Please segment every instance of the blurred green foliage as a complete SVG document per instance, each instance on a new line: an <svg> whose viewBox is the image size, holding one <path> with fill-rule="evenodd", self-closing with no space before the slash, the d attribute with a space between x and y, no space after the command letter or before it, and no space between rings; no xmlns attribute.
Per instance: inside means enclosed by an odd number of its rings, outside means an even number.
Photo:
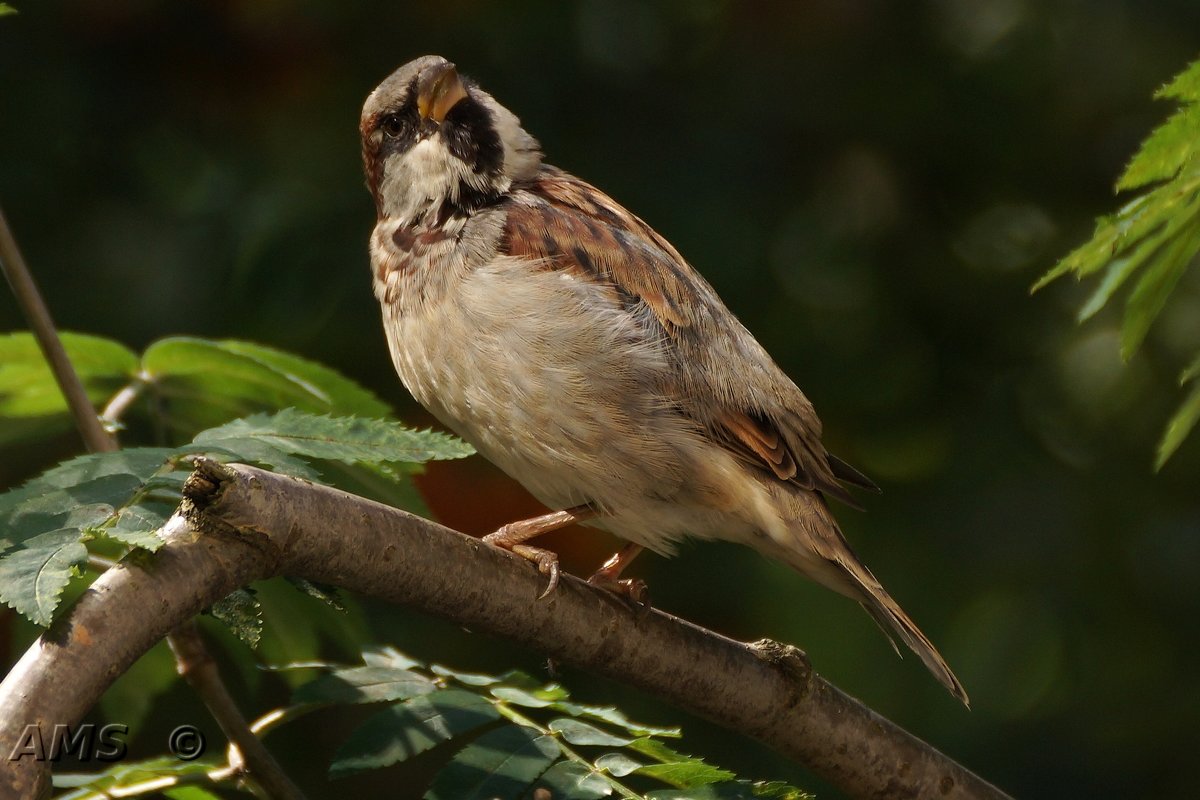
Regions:
<svg viewBox="0 0 1200 800"><path fill-rule="evenodd" d="M250 340L296 352L349 373L414 422L419 418L392 372L370 287L365 246L374 211L362 184L356 126L361 99L394 67L424 52L446 55L520 116L554 163L596 183L656 227L689 258L817 405L830 447L884 486L866 514L838 510L854 547L942 650L970 690L975 710L966 714L910 658L901 663L857 607L744 550L710 543L637 565L660 607L744 640L767 636L804 646L822 674L1019 797L1188 796L1194 784L1187 755L1200 708L1194 665L1200 547L1200 444L1192 436L1156 476L1147 453L1178 402L1177 374L1200 342L1200 278L1185 274L1133 360L1120 362L1120 309L1105 306L1086 327L1072 321L1091 289L1062 282L1029 299L1027 286L1091 232L1093 218L1111 207L1111 182L1165 112L1150 95L1200 53L1200 7L1189 0L1024 3L1019 0L749 2L617 0L334 4L305 0L213 4L63 0L25 5L0 27L0 198L61 324L141 347L169 333ZM562 678L578 697L619 705L636 718L684 725L687 749L744 775L776 777L823 792L807 774L761 748L620 687L569 671ZM543 669L537 656L396 609L368 608L372 636L426 657L476 670ZM335 725L279 732L274 744L304 786L324 777L312 749L333 750L348 732ZM7 446L0 455L0 483L15 483L79 449L67 430L51 444ZM156 754L170 725L207 718L184 689L148 715L133 744ZM252 712L287 699L275 681L234 669L234 688ZM339 789L371 796L397 787L384 770L344 779ZM468 507L495 472L478 464L457 503ZM10 298L0 291L0 330L22 327ZM562 540L567 569L587 574L595 561L570 559L574 540ZM15 641L8 662L30 633L9 621Z"/></svg>
<svg viewBox="0 0 1200 800"><path fill-rule="evenodd" d="M1126 361L1134 356L1200 249L1200 163L1196 158L1200 148L1200 61L1196 62L1156 93L1156 97L1178 100L1183 106L1146 139L1117 182L1117 191L1159 185L1123 205L1115 215L1099 219L1093 238L1070 253L1034 285L1035 290L1068 273L1083 278L1103 270L1104 276L1079 313L1081 322L1095 315L1135 273L1139 276L1128 297L1121 332L1121 355ZM1160 469L1200 419L1200 385L1196 386L1170 421L1159 445L1156 466ZM1200 375L1200 349L1194 361L1180 376L1183 385Z"/></svg>

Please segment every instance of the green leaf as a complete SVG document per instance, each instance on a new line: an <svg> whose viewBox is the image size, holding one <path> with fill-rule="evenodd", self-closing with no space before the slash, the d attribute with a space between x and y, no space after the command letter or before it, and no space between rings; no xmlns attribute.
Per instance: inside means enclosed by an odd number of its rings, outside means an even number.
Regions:
<svg viewBox="0 0 1200 800"><path fill-rule="evenodd" d="M80 456L51 469L21 486L0 495L0 530L16 540L59 528L76 527L81 530L101 524L130 500L135 493L150 483L173 452L157 448L136 449Z"/></svg>
<svg viewBox="0 0 1200 800"><path fill-rule="evenodd" d="M597 759L595 763L597 768L616 777L623 777L633 773L645 765L620 752L612 752L604 755Z"/></svg>
<svg viewBox="0 0 1200 800"><path fill-rule="evenodd" d="M385 667L364 666L338 670L302 686L293 694L292 703L321 703L342 704L405 700L435 691L438 687L431 680L417 673L404 669Z"/></svg>
<svg viewBox="0 0 1200 800"><path fill-rule="evenodd" d="M361 653L365 666L389 667L397 669L410 669L424 667L423 663L411 658L405 654L390 646L368 649Z"/></svg>
<svg viewBox="0 0 1200 800"><path fill-rule="evenodd" d="M1093 236L1062 259L1033 286L1034 291L1068 273L1081 278L1103 271L1103 277L1079 312L1079 321L1087 320L1105 306L1122 286L1132 281L1134 286L1127 299L1121 333L1121 356L1128 361L1138 350L1178 284L1200 250L1200 63L1196 60L1155 96L1180 101L1180 108L1148 136L1116 184L1118 192L1158 184L1123 205L1116 214L1098 219ZM1196 425L1191 396L1173 417L1160 443L1156 463L1160 468Z"/></svg>
<svg viewBox="0 0 1200 800"><path fill-rule="evenodd" d="M492 695L500 699L513 704L533 708L541 708L551 705L552 701L539 696L533 692L522 688L509 686L496 686L490 690Z"/></svg>
<svg viewBox="0 0 1200 800"><path fill-rule="evenodd" d="M0 3L0 16L10 15L19 13L15 8L6 3Z"/></svg>
<svg viewBox="0 0 1200 800"><path fill-rule="evenodd" d="M81 542L79 529L72 527L46 532L27 539L16 549L6 554L0 561L0 600L38 625L49 626L62 593L73 574L87 559L87 551Z"/></svg>
<svg viewBox="0 0 1200 800"><path fill-rule="evenodd" d="M196 431L217 426L234 419L256 413L290 407L313 413L361 414L367 416L387 414L388 408L370 393L332 370L304 359L258 345L232 341L217 342L201 339L180 337L161 340L150 346L143 355L142 368L149 382L147 391L157 397L156 411L171 432L182 438L191 437Z"/></svg>
<svg viewBox="0 0 1200 800"><path fill-rule="evenodd" d="M763 798L771 798L775 800L810 800L811 795L779 783L768 784L739 781L679 789L655 790L646 795L646 800L759 800Z"/></svg>
<svg viewBox="0 0 1200 800"><path fill-rule="evenodd" d="M679 788L691 788L733 779L735 775L728 771L709 765L700 759L678 753L657 740L649 738L641 738L630 744L631 749L662 762L658 764L651 764L637 769L636 774L651 777Z"/></svg>
<svg viewBox="0 0 1200 800"><path fill-rule="evenodd" d="M70 430L74 425L61 392L33 336L25 331L0 335L0 446ZM97 406L102 405L136 374L138 362L136 354L116 342L88 335L64 332L61 336L64 347L80 378L90 401Z"/></svg>
<svg viewBox="0 0 1200 800"><path fill-rule="evenodd" d="M441 665L434 664L429 668L433 673L438 675L452 678L457 681L466 685L473 686L486 686L495 684L500 682L499 678L495 676L463 672L452 670Z"/></svg>
<svg viewBox="0 0 1200 800"><path fill-rule="evenodd" d="M331 777L339 777L369 769L381 768L397 763L443 742L497 720L500 716L490 701L459 689L444 689L399 703L370 717L363 725L354 731L339 750L329 770Z"/></svg>
<svg viewBox="0 0 1200 800"><path fill-rule="evenodd" d="M173 452L155 447L81 456L70 460L0 496L0 528L6 538L0 541L0 550L15 543L24 547L0 555L0 597L38 624L48 625L62 590L87 555L81 540L97 531L126 543L156 550L160 543L148 527L174 508L173 503L147 503L125 507L158 478L158 473L171 457Z"/></svg>
<svg viewBox="0 0 1200 800"><path fill-rule="evenodd" d="M336 611L345 612L346 608L339 596L339 587L317 583L295 576L284 576L286 581L303 594L318 600Z"/></svg>
<svg viewBox="0 0 1200 800"><path fill-rule="evenodd" d="M1172 291L1191 263L1200 245L1200 224L1193 224L1165 246L1163 252L1145 270L1128 300L1122 328L1121 356L1126 360L1130 359L1139 347L1154 320L1165 305Z"/></svg>
<svg viewBox="0 0 1200 800"><path fill-rule="evenodd" d="M1174 99L1190 102L1200 102L1200 59L1190 65L1170 82L1155 94L1155 98Z"/></svg>
<svg viewBox="0 0 1200 800"><path fill-rule="evenodd" d="M601 775L578 762L563 760L550 767L537 781L534 788L524 795L524 800L535 800L534 789L540 787L549 791L549 796L555 800L595 800L610 796L613 792L613 786Z"/></svg>
<svg viewBox="0 0 1200 800"><path fill-rule="evenodd" d="M781 781L773 781L769 782L757 782L753 784L755 798L767 798L771 800L813 800L813 795Z"/></svg>
<svg viewBox="0 0 1200 800"><path fill-rule="evenodd" d="M292 409L286 409L272 415L261 414L234 421L214 429L204 431L194 439L197 446L216 445L234 452L261 445L285 454L355 463L422 462L434 459L462 458L474 452L470 446L450 436L432 431L415 431L395 421L349 417L318 416Z"/></svg>
<svg viewBox="0 0 1200 800"><path fill-rule="evenodd" d="M104 534L123 543L153 552L163 545L163 541L156 533L166 523L178 506L178 502L158 501L147 501L119 509L115 522L102 530Z"/></svg>
<svg viewBox="0 0 1200 800"><path fill-rule="evenodd" d="M1192 389L1191 393L1172 417L1159 444L1155 466L1156 470L1162 468L1166 462L1175 452L1200 420L1200 384Z"/></svg>
<svg viewBox="0 0 1200 800"><path fill-rule="evenodd" d="M528 727L508 725L486 733L462 750L435 778L429 790L424 796L426 800L492 800L505 797L516 797L551 766L561 754L555 739Z"/></svg>
<svg viewBox="0 0 1200 800"><path fill-rule="evenodd" d="M213 605L210 610L211 615L223 623L241 640L251 648L257 647L262 635L263 628L262 609L253 593L246 589L238 589Z"/></svg>
<svg viewBox="0 0 1200 800"><path fill-rule="evenodd" d="M623 728L633 734L640 737L650 736L679 738L682 734L678 727L655 727L631 721L624 713L613 707L606 707L578 704L567 702L556 702L553 708L576 717L582 716L605 722Z"/></svg>
<svg viewBox="0 0 1200 800"><path fill-rule="evenodd" d="M303 358L287 352L247 342L234 340L224 340L215 343L227 351L256 361L306 387L308 391L328 404L328 411L340 415L350 415L374 418L390 416L392 409L372 392L334 370L320 363Z"/></svg>
<svg viewBox="0 0 1200 800"><path fill-rule="evenodd" d="M118 764L101 773L87 774L54 772L52 779L56 788L70 788L75 790L58 796L55 800L99 800L110 797L105 790L147 782L156 778L181 777L205 773L218 767L217 763L206 759L184 762L172 756L163 756L138 762Z"/></svg>
<svg viewBox="0 0 1200 800"><path fill-rule="evenodd" d="M569 743L582 746L588 745L601 746L624 746L634 743L634 739L616 736L581 721L569 718L556 718L549 723L549 728L553 731L560 734Z"/></svg>
<svg viewBox="0 0 1200 800"><path fill-rule="evenodd" d="M1196 152L1196 140L1200 135L1200 106L1188 105L1178 111L1165 123L1158 128L1142 143L1141 147L1117 183L1117 190L1135 189L1150 183L1171 178L1187 165Z"/></svg>

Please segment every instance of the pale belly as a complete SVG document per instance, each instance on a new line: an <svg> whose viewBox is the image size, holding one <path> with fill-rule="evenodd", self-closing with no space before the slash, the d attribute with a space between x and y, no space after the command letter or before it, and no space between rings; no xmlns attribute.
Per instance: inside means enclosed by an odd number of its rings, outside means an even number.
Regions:
<svg viewBox="0 0 1200 800"><path fill-rule="evenodd" d="M702 437L691 422L678 412L662 390L671 370L662 343L648 337L631 315L614 306L604 290L561 272L533 271L504 260L475 271L440 301L394 314L385 306L385 322L397 372L414 397L443 422L552 509L591 503L602 512L597 525L661 552L669 552L683 535L741 539L743 523L731 514L723 487L734 460Z"/></svg>

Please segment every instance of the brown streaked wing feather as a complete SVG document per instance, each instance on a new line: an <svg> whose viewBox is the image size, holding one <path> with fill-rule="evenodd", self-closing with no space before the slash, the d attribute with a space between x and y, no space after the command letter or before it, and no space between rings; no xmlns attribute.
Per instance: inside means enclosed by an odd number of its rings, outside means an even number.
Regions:
<svg viewBox="0 0 1200 800"><path fill-rule="evenodd" d="M612 287L623 304L644 303L665 333L677 345L699 324L695 309L697 296L706 294L707 286L669 243L645 223L598 190L561 171L546 167L522 195L523 202L509 204L502 247L507 254L541 260L548 268L574 272ZM805 424L804 416L812 416L811 407L790 411L796 423L788 427L761 409L723 408L714 418L696 420L709 429L714 440L748 463L805 489L818 490L858 507L839 481L842 461L832 461L819 442L819 426Z"/></svg>

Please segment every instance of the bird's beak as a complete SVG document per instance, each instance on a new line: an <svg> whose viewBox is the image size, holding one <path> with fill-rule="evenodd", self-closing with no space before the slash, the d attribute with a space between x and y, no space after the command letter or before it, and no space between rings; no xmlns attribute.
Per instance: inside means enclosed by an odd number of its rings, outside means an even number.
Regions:
<svg viewBox="0 0 1200 800"><path fill-rule="evenodd" d="M467 92L453 64L446 63L425 71L419 79L417 90L418 111L422 117L441 124L447 114L458 102L467 97Z"/></svg>

